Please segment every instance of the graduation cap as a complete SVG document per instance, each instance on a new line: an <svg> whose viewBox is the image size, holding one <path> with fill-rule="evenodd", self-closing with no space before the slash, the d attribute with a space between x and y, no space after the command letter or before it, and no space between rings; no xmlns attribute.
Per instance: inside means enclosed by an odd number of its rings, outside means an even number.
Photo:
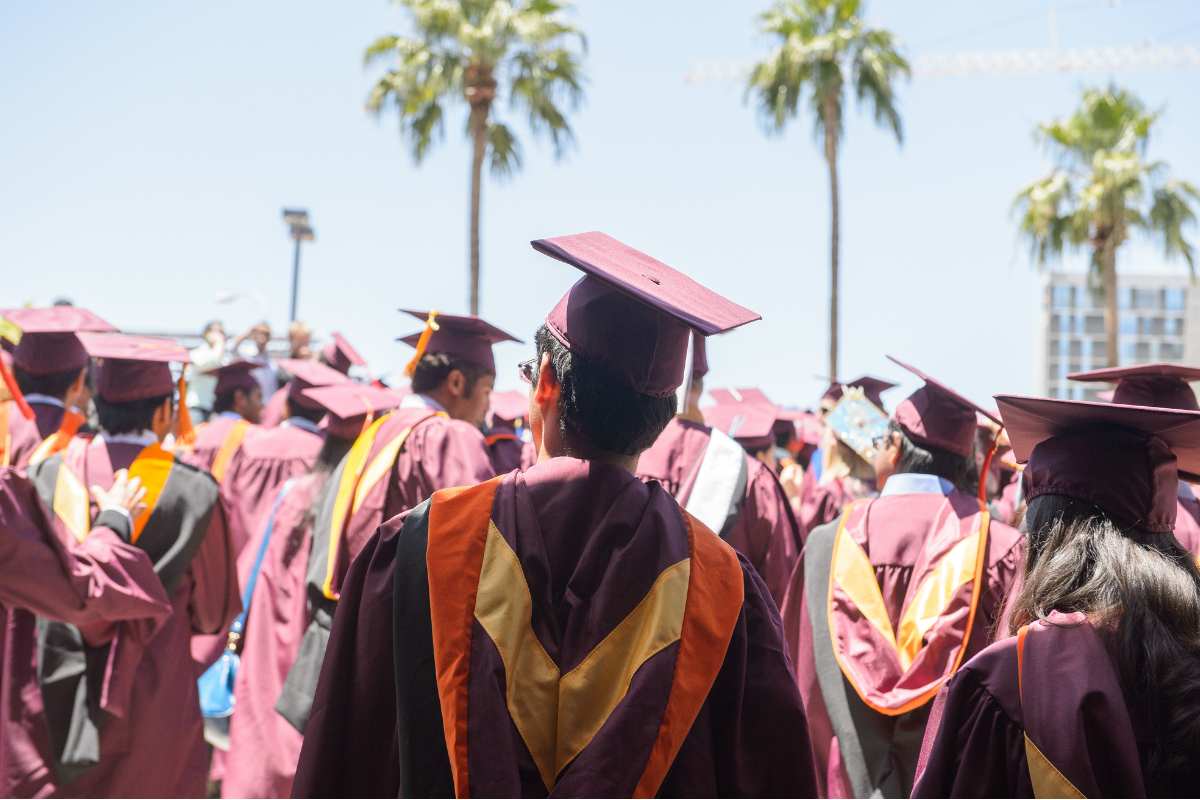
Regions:
<svg viewBox="0 0 1200 800"><path fill-rule="evenodd" d="M827 399L837 402L843 395L845 386L862 389L865 398L878 408L882 409L883 405L880 394L898 385L893 383L866 375L864 375L852 381L842 382L830 379L830 386L821 397L822 401Z"/></svg>
<svg viewBox="0 0 1200 800"><path fill-rule="evenodd" d="M115 333L81 332L76 334L90 356L97 359L95 379L97 393L105 402L122 403L159 397L173 393L175 386L168 363L175 362L186 364L191 362L188 349L171 340Z"/></svg>
<svg viewBox="0 0 1200 800"><path fill-rule="evenodd" d="M350 381L344 374L333 368L315 361L302 359L279 359L277 363L279 367L293 376L287 387L289 403L299 407L315 410L323 406L305 395L304 390L319 387L350 383Z"/></svg>
<svg viewBox="0 0 1200 800"><path fill-rule="evenodd" d="M239 389L249 391L261 385L251 373L255 370L261 368L261 364L248 361L236 361L227 365L211 369L204 373L209 376L215 377L217 381L214 390L214 395L221 395Z"/></svg>
<svg viewBox="0 0 1200 800"><path fill-rule="evenodd" d="M872 461L876 456L875 440L885 434L888 428L888 417L879 407L865 397L865 392L861 387L848 387L848 391L844 393L827 415L825 421L836 436L862 458L868 462Z"/></svg>
<svg viewBox="0 0 1200 800"><path fill-rule="evenodd" d="M310 407L327 409L327 416L323 423L329 434L350 439L356 438L377 412L393 409L401 404L401 397L390 390L368 385L345 382L340 384L304 388L301 394Z"/></svg>
<svg viewBox="0 0 1200 800"><path fill-rule="evenodd" d="M774 405L761 390L755 388L743 389L715 389L709 390L709 395L719 404L740 403L744 402Z"/></svg>
<svg viewBox="0 0 1200 800"><path fill-rule="evenodd" d="M1111 402L1124 405L1147 406L1197 411L1200 405L1188 382L1200 380L1200 369L1179 364L1154 363L1129 367L1101 369L1067 374L1067 378L1074 381L1116 383Z"/></svg>
<svg viewBox="0 0 1200 800"><path fill-rule="evenodd" d="M422 332L402 337L398 340L416 348L416 353L405 369L405 376L411 376L417 364L425 354L443 353L461 358L483 367L494 375L496 371L492 348L493 344L504 341L524 342L477 316L457 316L434 311L399 310L426 322L426 328Z"/></svg>
<svg viewBox="0 0 1200 800"><path fill-rule="evenodd" d="M637 392L658 397L668 397L684 383L690 332L709 337L762 318L757 314L735 304L670 267L602 233L592 232L530 242L535 250L575 267L585 273L552 310L545 321L550 333L571 351L604 364L626 379Z"/></svg>
<svg viewBox="0 0 1200 800"><path fill-rule="evenodd" d="M1000 420L990 412L974 403L939 381L888 355L890 360L921 378L926 384L914 392L896 408L892 418L913 442L942 449L964 457L971 456L975 439L978 413L999 424Z"/></svg>
<svg viewBox="0 0 1200 800"><path fill-rule="evenodd" d="M322 349L321 353L328 365L334 369L344 374L348 373L351 366L365 366L366 362L350 345L341 334L336 332L332 334L333 341Z"/></svg>
<svg viewBox="0 0 1200 800"><path fill-rule="evenodd" d="M20 341L14 347L12 352L14 364L31 375L44 375L83 368L88 364L89 354L75 334L80 331L117 331L115 327L86 309L66 306L39 309L27 308L0 310L0 315L21 331Z"/></svg>
<svg viewBox="0 0 1200 800"><path fill-rule="evenodd" d="M1029 501L1041 494L1061 494L1091 503L1123 522L1154 533L1174 530L1179 479L1200 481L1200 412L1080 401L999 395L995 396L1013 448L1014 461L1026 464L1023 474Z"/></svg>
<svg viewBox="0 0 1200 800"><path fill-rule="evenodd" d="M490 397L490 410L493 416L503 420L512 421L523 418L528 414L529 406L529 399L527 393L518 391L508 391L506 392L491 392Z"/></svg>
<svg viewBox="0 0 1200 800"><path fill-rule="evenodd" d="M773 430L778 416L779 406L771 404L745 402L747 403L719 404L701 410L706 424L720 430L736 440L746 448L755 451L774 445L775 441Z"/></svg>

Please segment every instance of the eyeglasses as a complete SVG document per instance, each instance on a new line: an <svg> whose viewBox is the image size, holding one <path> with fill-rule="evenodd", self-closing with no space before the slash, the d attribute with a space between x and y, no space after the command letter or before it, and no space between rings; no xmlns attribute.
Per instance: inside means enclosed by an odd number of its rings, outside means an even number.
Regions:
<svg viewBox="0 0 1200 800"><path fill-rule="evenodd" d="M539 362L539 358L535 357L522 362L518 364L518 368L519 376L523 382L533 385L534 381L535 367Z"/></svg>
<svg viewBox="0 0 1200 800"><path fill-rule="evenodd" d="M876 451L879 451L883 449L885 445L892 443L892 438L889 433L885 433L885 434L875 437L872 441L873 446Z"/></svg>

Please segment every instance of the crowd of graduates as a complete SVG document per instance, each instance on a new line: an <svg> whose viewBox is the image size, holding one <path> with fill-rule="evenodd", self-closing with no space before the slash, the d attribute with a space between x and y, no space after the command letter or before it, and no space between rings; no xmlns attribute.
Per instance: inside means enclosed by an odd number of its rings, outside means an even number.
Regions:
<svg viewBox="0 0 1200 800"><path fill-rule="evenodd" d="M1152 363L1070 376L1115 385L1101 403L999 395L985 408L911 365L891 359L924 384L886 414L882 395L895 385L879 378L833 379L813 410L784 409L753 388L706 390L707 342L760 317L604 233L535 240L534 249L585 274L541 321L529 323L538 356L517 366L528 392L495 392L494 343L518 338L477 317L416 310L405 386L384 386L342 335L310 354L306 330L293 329L293 358L266 358L267 331L250 330L259 354L236 357L211 325L198 351L168 339L124 334L90 311L69 305L3 310L0 421L0 797L650 796L951 797L1181 796L1200 779L1200 518L1200 406L1190 386L1200 369Z"/></svg>

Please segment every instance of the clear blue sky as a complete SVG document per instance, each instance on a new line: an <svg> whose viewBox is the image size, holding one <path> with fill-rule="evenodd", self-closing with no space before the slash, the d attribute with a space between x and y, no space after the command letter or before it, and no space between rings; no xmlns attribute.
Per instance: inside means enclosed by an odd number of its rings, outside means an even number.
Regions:
<svg viewBox="0 0 1200 800"><path fill-rule="evenodd" d="M399 369L412 351L392 339L420 327L394 311L398 306L466 311L468 150L460 116L451 117L445 140L419 169L412 164L393 118L375 119L362 110L375 73L362 69L361 52L377 35L405 30L405 12L381 0L170 3L49 1L0 6L0 304L42 303L65 294L124 328L197 329L211 317L241 328L260 315L252 300L215 303L214 292L254 287L265 293L274 325L286 323L292 249L279 214L285 205L309 208L318 240L304 252L300 313L322 334L339 329L365 354L378 374ZM506 184L484 183L483 315L526 340L578 273L531 251L529 239L599 229L640 248L762 314L765 319L712 343L710 386L760 386L776 401L806 405L818 396L827 358L828 184L807 116L781 137L766 137L737 85L686 85L682 78L696 59L751 59L768 47L755 34L755 17L767 0L581 0L574 16L589 36L587 101L573 117L579 147L557 163L549 147L524 133L525 170ZM995 392L1031 392L1041 283L1016 238L1009 209L1013 194L1050 165L1029 134L1034 123L1070 112L1082 85L1109 80L1097 75L914 79L899 90L906 137L900 148L864 114L850 113L841 159L843 274L842 372L846 378L865 372L919 386L883 357L891 352L983 401ZM1049 47L1047 3L1029 0L873 0L866 15L904 38L910 53ZM1057 3L1061 46L1200 42L1200 7L1192 0L1088 0ZM1150 150L1180 176L1200 183L1200 70L1117 74L1115 78L1167 113ZM1121 269L1169 270L1155 249L1135 244L1122 254ZM532 347L498 346L499 388L517 388L514 366ZM516 119L501 102L500 118Z"/></svg>

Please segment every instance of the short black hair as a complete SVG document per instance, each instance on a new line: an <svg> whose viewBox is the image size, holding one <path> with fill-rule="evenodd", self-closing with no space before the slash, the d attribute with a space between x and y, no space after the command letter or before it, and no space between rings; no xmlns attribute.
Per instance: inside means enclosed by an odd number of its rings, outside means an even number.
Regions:
<svg viewBox="0 0 1200 800"><path fill-rule="evenodd" d="M895 421L891 419L888 426L888 438L894 432L899 433L901 454L896 466L896 473L913 473L932 474L950 481L959 490L972 494L978 491L978 471L973 450L970 455L963 456L929 445L916 445Z"/></svg>
<svg viewBox="0 0 1200 800"><path fill-rule="evenodd" d="M575 437L584 437L600 450L628 456L640 454L651 446L674 416L677 408L676 396L657 397L636 391L623 376L607 365L570 351L543 325L535 336L539 366L542 353L548 353L562 389L558 406L561 434L566 442ZM534 380L535 387L540 377L539 373Z"/></svg>
<svg viewBox="0 0 1200 800"><path fill-rule="evenodd" d="M453 370L459 370L466 380L466 395L472 394L478 381L484 376L494 374L483 366L471 361L444 353L426 354L418 361L411 380L411 388L414 393L426 394L439 388L446 380Z"/></svg>
<svg viewBox="0 0 1200 800"><path fill-rule="evenodd" d="M235 404L237 392L242 392L248 400L252 389L247 389L243 387L237 387L214 396L212 412L217 414L232 410Z"/></svg>
<svg viewBox="0 0 1200 800"><path fill-rule="evenodd" d="M303 407L296 403L292 402L289 396L288 401L289 415L306 419L314 423L319 423L328 411L324 407L310 408Z"/></svg>
<svg viewBox="0 0 1200 800"><path fill-rule="evenodd" d="M80 374L87 367L78 367L42 375L36 375L29 373L14 363L12 367L13 375L22 394L40 394L64 400L67 392Z"/></svg>
<svg viewBox="0 0 1200 800"><path fill-rule="evenodd" d="M94 400L101 430L111 434L134 433L145 430L151 430L154 414L164 402L175 397L173 393L156 397L119 403L106 402L98 394Z"/></svg>

